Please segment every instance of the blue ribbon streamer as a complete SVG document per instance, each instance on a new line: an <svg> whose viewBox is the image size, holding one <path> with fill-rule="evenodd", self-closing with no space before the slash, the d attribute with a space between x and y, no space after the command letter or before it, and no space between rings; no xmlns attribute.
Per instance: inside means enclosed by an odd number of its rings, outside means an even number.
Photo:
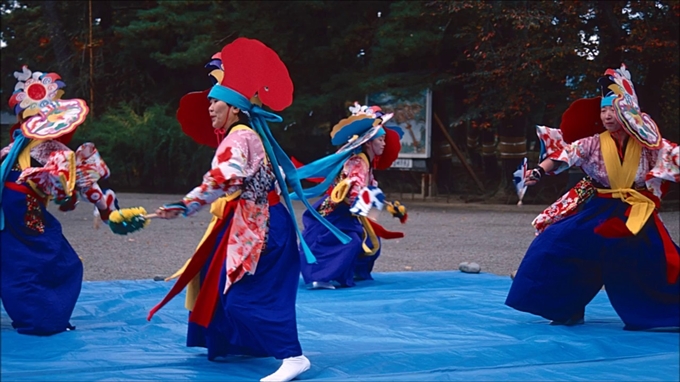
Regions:
<svg viewBox="0 0 680 382"><path fill-rule="evenodd" d="M305 198L310 198L318 196L326 192L332 184L342 169L344 164L358 149L354 149L332 154L317 160L302 167L297 169L299 178L304 179L318 177L324 177L324 181L317 185L303 190ZM299 196L290 194L292 198L297 200Z"/></svg>
<svg viewBox="0 0 680 382"><path fill-rule="evenodd" d="M27 139L22 133L20 129L14 131L14 143L12 147L2 163L0 170L1 181L0 182L0 231L4 229L5 225L4 212L2 206L2 197L5 182L8 177L11 170L17 160L19 155L29 143L31 139Z"/></svg>
<svg viewBox="0 0 680 382"><path fill-rule="evenodd" d="M329 222L316 211L309 203L305 197L297 170L290 159L281 148L273 136L266 121L275 122L283 122L282 118L278 115L267 111L258 106L253 104L246 98L237 92L222 85L215 84L209 93L208 97L217 99L245 111L249 114L252 126L261 137L265 151L272 163L275 176L282 189L283 198L290 214L298 237L308 263L315 263L316 259L312 253L304 239L298 226L292 203L287 191L282 188L287 184L293 188L294 193L311 213L318 220L327 228L344 244L350 243L351 238ZM280 170L279 165L286 175L285 180Z"/></svg>

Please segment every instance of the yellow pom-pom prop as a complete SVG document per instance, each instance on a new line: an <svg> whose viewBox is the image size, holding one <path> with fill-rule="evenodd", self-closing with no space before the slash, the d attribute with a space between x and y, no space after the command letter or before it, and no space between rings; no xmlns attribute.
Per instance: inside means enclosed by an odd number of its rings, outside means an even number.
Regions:
<svg viewBox="0 0 680 382"><path fill-rule="evenodd" d="M109 216L109 228L115 233L121 235L126 235L146 227L150 223L150 219L157 216L154 214L147 214L145 209L142 207L132 208L120 209L112 212Z"/></svg>
<svg viewBox="0 0 680 382"><path fill-rule="evenodd" d="M408 216L406 207L398 201L388 202L387 201L386 206L387 211L394 217L399 219L402 224L406 223Z"/></svg>

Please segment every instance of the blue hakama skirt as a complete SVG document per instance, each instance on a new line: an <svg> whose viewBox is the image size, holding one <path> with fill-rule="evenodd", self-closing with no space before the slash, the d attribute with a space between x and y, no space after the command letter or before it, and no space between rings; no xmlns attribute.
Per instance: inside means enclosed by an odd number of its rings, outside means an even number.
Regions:
<svg viewBox="0 0 680 382"><path fill-rule="evenodd" d="M205 328L189 321L187 340L187 347L207 347L209 360L213 360L217 357L231 355L245 355L259 357L271 356L280 359L302 355L302 350L298 338L295 307L299 278L300 267L296 235L291 217L285 207L281 203L269 207L270 217L268 237L265 249L260 258L254 275L247 275L232 285L226 295L222 293L225 284L226 270L223 264L219 285L220 294L211 323ZM218 236L210 258L206 262L201 272L201 281L203 280L216 250L223 239L229 224L225 224Z"/></svg>
<svg viewBox="0 0 680 382"><path fill-rule="evenodd" d="M81 289L83 277L83 266L81 260L63 234L61 224L45 207L42 201L34 202L33 213L45 228L42 233L27 226L28 198L33 198L25 193L5 187L2 196L2 206L5 217L5 227L0 233L1 257L0 297L14 328L21 334L50 335L73 328L69 322ZM20 171L11 171L6 182L15 182L19 175Z"/></svg>
<svg viewBox="0 0 680 382"><path fill-rule="evenodd" d="M584 205L582 210L550 226L533 241L520 265L506 300L507 305L517 310L538 315L550 320L563 321L583 314L586 306L601 289L603 285L613 307L624 323L627 330L639 330L680 326L680 280L670 285L666 276L666 260L661 235L652 215L637 235L620 238L606 238L594 232L595 228L610 217L617 217L626 221L625 213L629 205L617 199L594 197Z"/></svg>
<svg viewBox="0 0 680 382"><path fill-rule="evenodd" d="M304 212L302 217L304 226L303 237L317 260L316 264L308 264L305 260L304 253L300 250L301 270L305 283L317 282L330 282L335 281L343 287L350 287L355 286L355 280L373 280L371 275L375 262L380 255L380 248L374 256L365 256L362 245L364 230L358 219L349 212L350 206L345 203L339 203L333 211L325 219L352 238L348 244L343 244L321 223L308 211ZM327 196L314 203L313 207L318 208L328 196Z"/></svg>

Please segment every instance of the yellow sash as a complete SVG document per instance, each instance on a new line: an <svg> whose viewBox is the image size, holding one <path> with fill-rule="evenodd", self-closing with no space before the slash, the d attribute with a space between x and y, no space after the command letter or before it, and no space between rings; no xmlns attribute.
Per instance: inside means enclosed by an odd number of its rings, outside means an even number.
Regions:
<svg viewBox="0 0 680 382"><path fill-rule="evenodd" d="M332 202L337 204L345 200L349 191L351 187L351 182L349 178L345 178L336 185L331 192L330 197ZM357 155L364 161L368 164L370 164L366 154L361 153Z"/></svg>
<svg viewBox="0 0 680 382"><path fill-rule="evenodd" d="M610 189L598 189L598 192L604 194L612 194L612 197L618 198L631 205L631 210L626 223L627 228L635 235L640 231L655 209L655 205L652 200L630 187L633 185L641 157L642 147L636 139L629 138L626 148L623 163L620 161L615 143L609 132L600 134L600 141L602 153L610 184Z"/></svg>
<svg viewBox="0 0 680 382"><path fill-rule="evenodd" d="M362 242L362 248L366 256L371 256L375 255L380 248L380 242L377 237L367 217L359 216L358 218L362 225L364 229L364 236ZM366 241L368 239L370 240L373 248L372 249L367 246Z"/></svg>

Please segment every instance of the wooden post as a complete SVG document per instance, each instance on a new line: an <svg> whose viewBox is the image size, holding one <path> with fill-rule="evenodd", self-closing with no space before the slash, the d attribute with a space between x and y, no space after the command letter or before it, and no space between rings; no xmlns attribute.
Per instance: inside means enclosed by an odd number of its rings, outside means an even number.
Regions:
<svg viewBox="0 0 680 382"><path fill-rule="evenodd" d="M479 188L483 193L485 191L484 186L480 179L476 175L459 149L456 144L448 133L446 129L441 121L437 115L433 113L435 121L443 133L449 144L460 160L468 172L474 180Z"/></svg>
<svg viewBox="0 0 680 382"><path fill-rule="evenodd" d="M428 195L431 197L435 197L437 196L436 183L434 174L428 174L429 181L428 184Z"/></svg>
<svg viewBox="0 0 680 382"><path fill-rule="evenodd" d="M429 189L430 196L438 196L437 182L438 176L438 168L437 161L433 161L431 178L430 179L430 191Z"/></svg>
<svg viewBox="0 0 680 382"><path fill-rule="evenodd" d="M92 25L92 0L89 0L88 3L89 25L89 41L88 45L89 51L89 64L90 68L89 83L90 96L89 103L90 115L94 116L94 100L93 102L94 94L93 87L94 83L93 76L94 71L93 60L93 48Z"/></svg>

